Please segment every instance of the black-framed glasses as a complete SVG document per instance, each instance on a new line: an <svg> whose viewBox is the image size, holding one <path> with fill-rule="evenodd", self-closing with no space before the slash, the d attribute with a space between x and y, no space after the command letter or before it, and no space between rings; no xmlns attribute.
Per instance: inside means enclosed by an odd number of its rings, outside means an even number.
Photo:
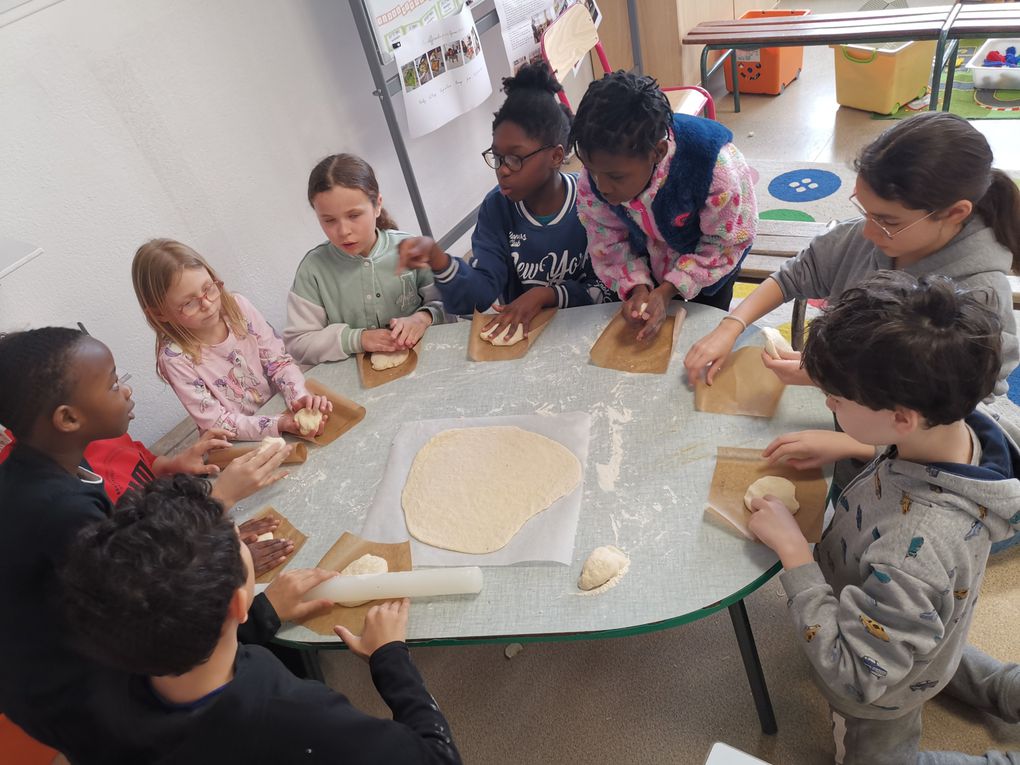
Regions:
<svg viewBox="0 0 1020 765"><path fill-rule="evenodd" d="M546 145L524 156L512 155L503 155L496 153L491 147L481 153L486 162L492 169L497 170L504 165L512 172L516 172L521 170L526 160L535 155L547 149L555 148L555 145Z"/></svg>

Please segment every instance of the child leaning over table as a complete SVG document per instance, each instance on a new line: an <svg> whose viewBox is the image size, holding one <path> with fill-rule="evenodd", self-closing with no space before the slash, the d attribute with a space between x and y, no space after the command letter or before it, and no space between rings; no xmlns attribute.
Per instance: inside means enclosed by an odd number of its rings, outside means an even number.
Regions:
<svg viewBox="0 0 1020 765"><path fill-rule="evenodd" d="M778 438L764 451L769 460L803 468L849 457L873 460L839 495L834 516L813 554L788 509L773 497L755 501L749 529L779 555L785 570L780 578L805 650L832 711L837 763L1020 763L1020 752L988 754L980 757L945 752L918 752L923 704L944 689L955 698L1010 722L1020 722L1020 666L1002 664L966 644L991 545L1020 529L1020 450L992 419L974 409L993 389L1000 367L1001 329L996 313L977 292L962 292L947 277L927 276L920 281L902 272L884 271L844 293L837 303L813 322L803 356L806 373L821 388L844 433L806 431ZM877 456L866 445L890 445Z"/></svg>

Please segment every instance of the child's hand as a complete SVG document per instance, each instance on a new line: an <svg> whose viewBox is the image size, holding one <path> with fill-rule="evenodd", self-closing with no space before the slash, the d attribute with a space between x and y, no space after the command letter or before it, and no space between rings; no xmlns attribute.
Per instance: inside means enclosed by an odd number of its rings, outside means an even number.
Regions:
<svg viewBox="0 0 1020 765"><path fill-rule="evenodd" d="M262 451L257 448L233 460L221 473L212 487L211 495L218 500L228 509L239 501L284 478L289 473L278 469L284 460L293 451L293 445L289 444L284 447Z"/></svg>
<svg viewBox="0 0 1020 765"><path fill-rule="evenodd" d="M436 271L442 271L449 267L449 256L441 250L435 241L428 237L410 237L400 242L398 246L398 272L403 270L431 268Z"/></svg>
<svg viewBox="0 0 1020 765"><path fill-rule="evenodd" d="M262 518L250 519L242 523L238 527L238 532L242 543L249 545L257 540L258 536L270 532L274 532L280 524L279 519L271 516L263 516Z"/></svg>
<svg viewBox="0 0 1020 765"><path fill-rule="evenodd" d="M648 292L647 287L637 287L628 299L625 309L629 314L629 320L633 322L643 322L644 326L638 333L636 337L638 342L650 341L656 337L667 315L667 306L669 301L676 292L675 288L669 283L665 283ZM639 293L644 292L643 297L639 297L635 293Z"/></svg>
<svg viewBox="0 0 1020 765"><path fill-rule="evenodd" d="M284 571L274 579L266 589L265 593L281 622L290 621L298 621L324 612L333 606L332 601L324 599L303 602L303 597L314 587L331 578L338 575L338 572L314 568Z"/></svg>
<svg viewBox="0 0 1020 765"><path fill-rule="evenodd" d="M629 323L640 323L644 322L642 306L646 306L651 289L645 285L638 285L632 289L628 297L624 302L621 310L624 317Z"/></svg>
<svg viewBox="0 0 1020 765"><path fill-rule="evenodd" d="M365 352L390 352L401 350L402 346L398 345L394 339L391 330L387 329L372 329L370 330L364 330L361 335L361 341L362 347Z"/></svg>
<svg viewBox="0 0 1020 765"><path fill-rule="evenodd" d="M344 626L338 625L333 628L335 632L354 654L366 660L379 648L389 643L397 641L403 642L406 637L406 629L409 606L409 599L405 598L400 600L389 601L383 604L374 606L367 612L362 636L357 636Z"/></svg>
<svg viewBox="0 0 1020 765"><path fill-rule="evenodd" d="M765 366L774 372L781 381L788 385L806 385L810 386L814 384L801 365L801 354L797 352L780 351L782 359L773 359L767 352L762 350L762 359Z"/></svg>
<svg viewBox="0 0 1020 765"><path fill-rule="evenodd" d="M706 384L711 385L715 376L723 366L737 339L743 330L737 321L728 320L722 322L710 333L696 342L685 357L684 362L689 386L693 387L701 375L705 372Z"/></svg>
<svg viewBox="0 0 1020 765"><path fill-rule="evenodd" d="M390 334L396 344L403 349L410 349L419 342L428 327L432 325L432 315L426 311L418 311L410 316L394 318L390 323Z"/></svg>
<svg viewBox="0 0 1020 765"><path fill-rule="evenodd" d="M333 404L326 396L309 394L291 401L290 408L295 413L305 408L322 412L324 416L323 421L327 419L326 415L333 411Z"/></svg>
<svg viewBox="0 0 1020 765"><path fill-rule="evenodd" d="M294 549L294 545L291 541L284 539L274 539L270 540L246 542L253 559L254 573L256 577L284 563Z"/></svg>
<svg viewBox="0 0 1020 765"><path fill-rule="evenodd" d="M813 561L809 546L800 528L787 507L772 495L766 497L753 500L751 516L748 522L749 529L755 537L778 554L784 567L788 570Z"/></svg>
<svg viewBox="0 0 1020 765"><path fill-rule="evenodd" d="M499 315L488 323L482 330L483 334L497 336L503 335L507 340L516 333L517 325L523 325L523 337L528 337L531 323L537 315L543 308L555 306L557 302L555 291L549 287L533 287L525 292L512 302L506 305L494 305L493 308Z"/></svg>
<svg viewBox="0 0 1020 765"><path fill-rule="evenodd" d="M229 439L231 433L225 429L214 428L203 433L196 443L183 452L173 458L158 458L153 466L156 475L171 475L179 473L214 476L221 471L218 466L205 463L205 458L208 452L215 449L226 448L231 445Z"/></svg>
<svg viewBox="0 0 1020 765"><path fill-rule="evenodd" d="M874 455L874 448L861 444L845 433L819 430L808 430L781 435L771 442L762 453L770 465L784 463L796 469L807 469L820 467L847 458L870 460Z"/></svg>

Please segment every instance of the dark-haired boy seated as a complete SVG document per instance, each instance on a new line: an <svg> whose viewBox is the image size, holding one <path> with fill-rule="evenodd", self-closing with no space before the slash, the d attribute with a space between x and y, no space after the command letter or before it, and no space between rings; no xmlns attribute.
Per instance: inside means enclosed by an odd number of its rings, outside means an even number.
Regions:
<svg viewBox="0 0 1020 765"><path fill-rule="evenodd" d="M960 292L948 278L929 276L920 281L902 272L882 272L846 293L812 325L802 360L808 375L822 390L844 433L809 431L781 436L764 451L769 460L804 467L854 457L872 461L836 500L835 514L813 554L786 506L773 497L755 501L749 529L778 554L786 571L780 577L817 681L832 710L837 763L927 763L1020 763L1020 753L989 753L981 757L945 752L918 752L923 703L942 691L1010 722L1020 722L1020 665L1004 665L966 644L992 541L1008 538L1020 528L1020 450L991 418L974 410L994 387L1000 365L1000 329L997 315L976 292ZM860 444L888 445L879 456Z"/></svg>
<svg viewBox="0 0 1020 765"><path fill-rule="evenodd" d="M219 763L460 763L447 722L426 689L404 642L408 605L406 600L371 608L360 639L341 628L337 631L353 651L368 660L374 683L394 715L391 721L359 713L343 696L314 681L297 679L264 648L238 644L237 627L246 620L255 585L251 555L204 482L185 475L156 481L123 499L113 517L84 528L71 548L62 575L68 615L82 651L127 674L103 678L95 687L94 702L101 711L97 731L107 753L102 762Z"/></svg>

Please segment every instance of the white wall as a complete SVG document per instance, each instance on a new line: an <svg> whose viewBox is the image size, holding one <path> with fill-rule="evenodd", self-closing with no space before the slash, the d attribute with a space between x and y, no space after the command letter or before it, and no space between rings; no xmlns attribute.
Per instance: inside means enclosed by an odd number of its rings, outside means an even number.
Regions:
<svg viewBox="0 0 1020 765"><path fill-rule="evenodd" d="M233 289L251 298L278 329L283 325L287 289L300 257L324 238L305 199L306 176L319 157L341 150L362 154L375 168L387 208L405 229L417 227L346 0L65 0L0 28L0 234L42 246L44 254L0 282L0 331L81 321L112 349L120 370L132 372L138 416L131 430L135 437L151 443L185 415L171 390L155 378L152 335L142 317L130 285L130 262L137 245L157 235L181 239L205 255ZM474 207L494 181L479 154L489 143L491 115L502 100L497 85L508 69L497 27L481 38L495 91L487 103L436 132L409 144L434 231L444 233ZM576 104L590 74L568 88Z"/></svg>

